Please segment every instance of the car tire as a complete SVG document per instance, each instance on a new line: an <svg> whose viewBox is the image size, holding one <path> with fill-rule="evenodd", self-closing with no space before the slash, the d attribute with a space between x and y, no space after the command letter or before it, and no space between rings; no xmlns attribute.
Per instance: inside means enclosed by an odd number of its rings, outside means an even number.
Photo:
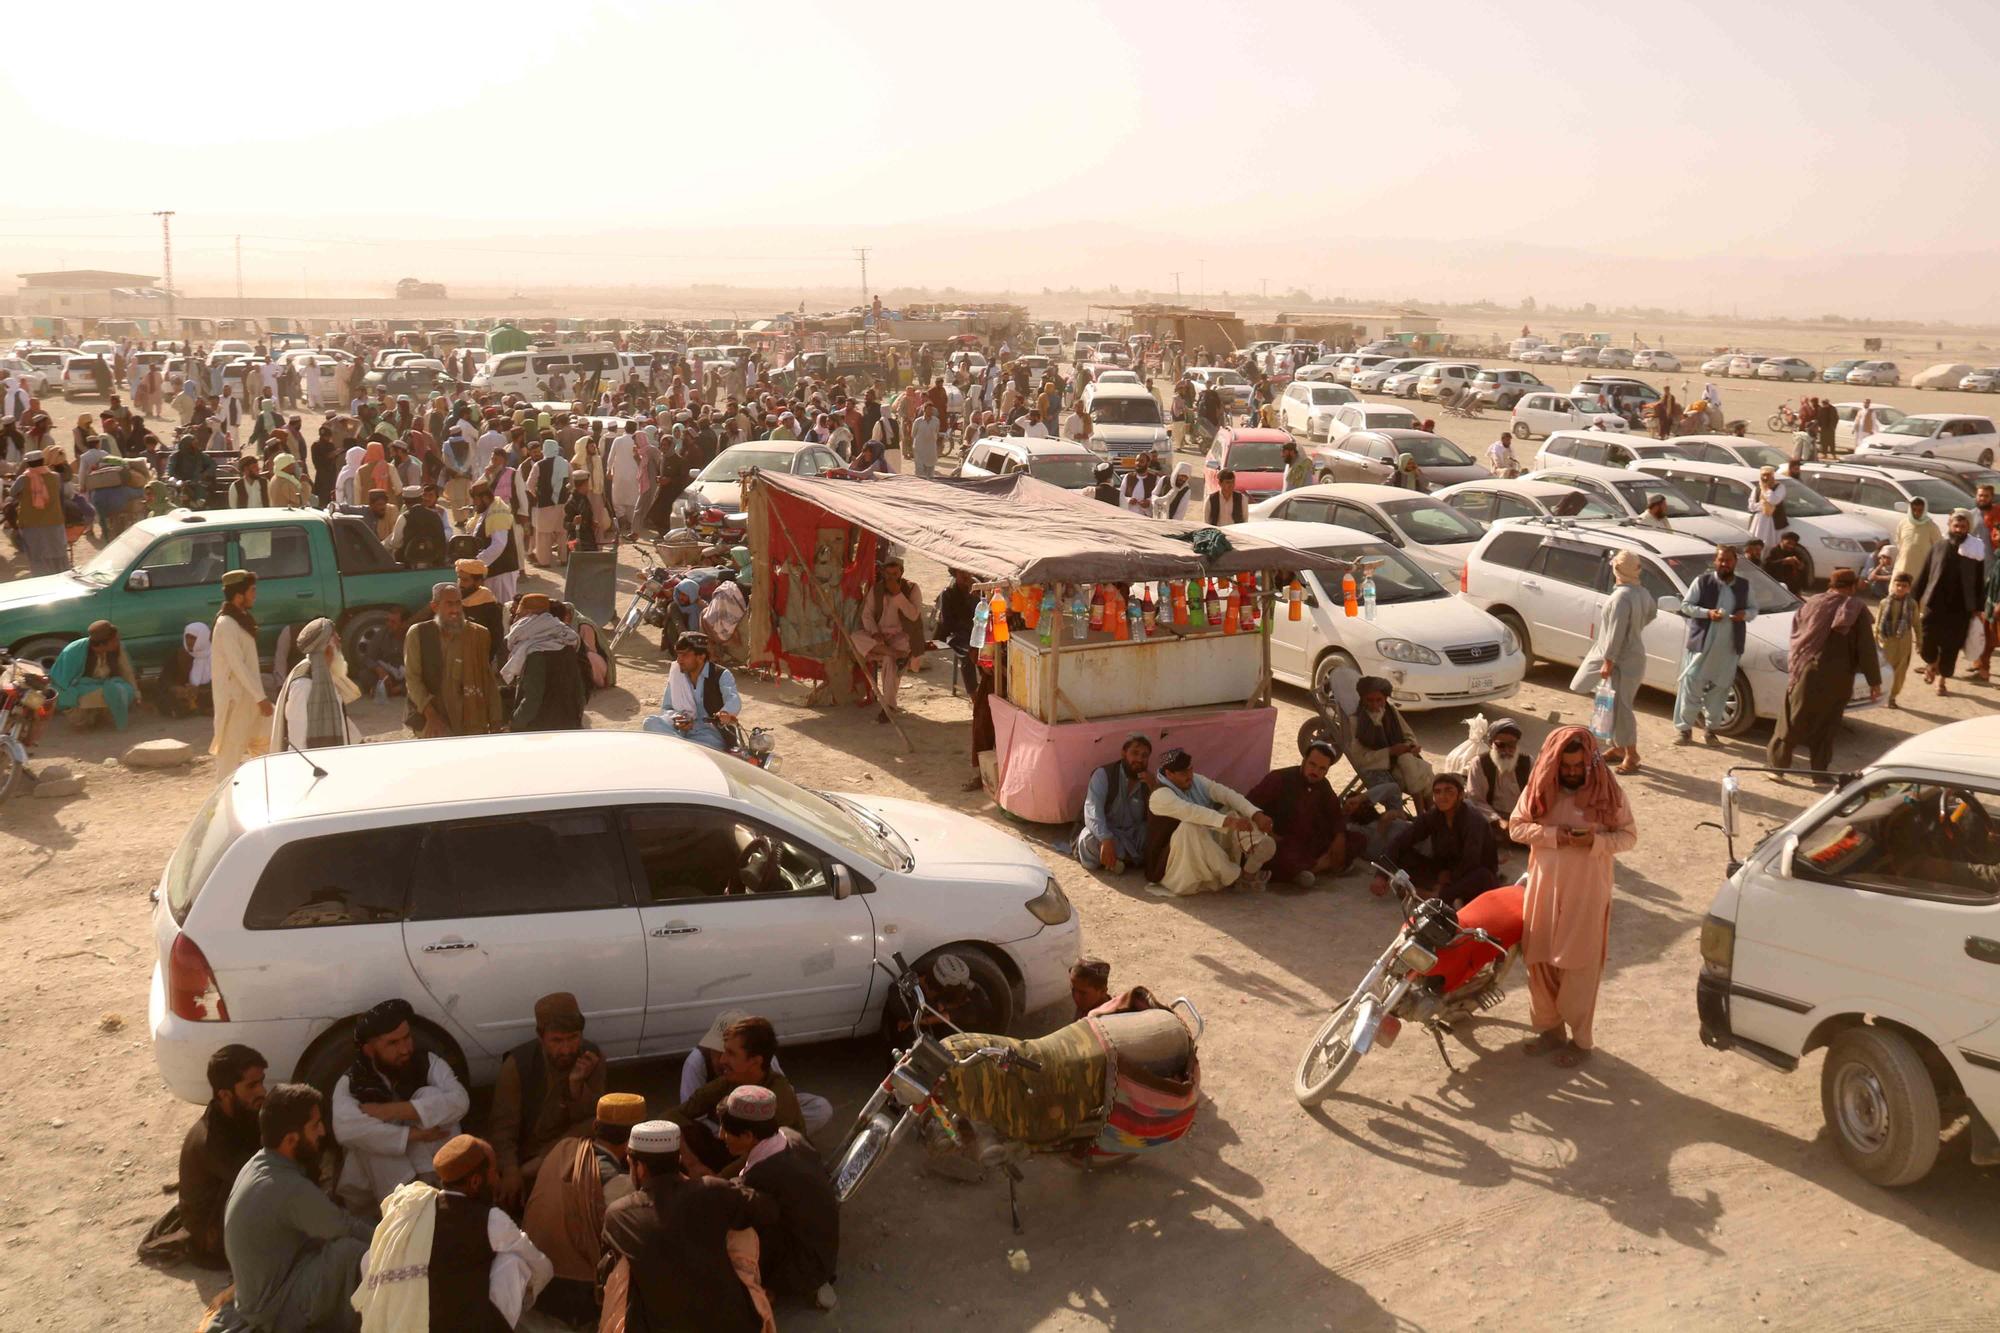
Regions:
<svg viewBox="0 0 2000 1333"><path fill-rule="evenodd" d="M1514 634L1519 644L1526 668L1532 669L1536 661L1530 636L1524 621L1514 611L1502 609L1490 613Z"/></svg>
<svg viewBox="0 0 2000 1333"><path fill-rule="evenodd" d="M974 996L963 1012L964 1022L959 1024L965 1031L1007 1035L1019 1016L1015 991L1002 968L989 954L976 945L959 944L941 947L923 956L917 963L918 970L928 973L932 964L944 954L952 954L965 964L971 975L971 988Z"/></svg>
<svg viewBox="0 0 2000 1333"><path fill-rule="evenodd" d="M1718 735L1734 739L1750 732L1756 721L1756 714L1754 694L1744 673L1738 671L1732 683L1730 693L1725 702L1725 713L1721 724L1714 729ZM1734 708L1727 706L1734 702Z"/></svg>
<svg viewBox="0 0 2000 1333"><path fill-rule="evenodd" d="M1854 1171L1878 1186L1893 1188L1915 1183L1929 1173L1939 1152L1941 1119L1937 1092L1923 1059L1909 1039L1892 1028L1859 1025L1842 1032L1829 1046L1822 1072L1822 1108L1827 1127L1841 1156Z"/></svg>
<svg viewBox="0 0 2000 1333"><path fill-rule="evenodd" d="M1995 454L1993 450L1989 448L1982 451L1976 460L1981 467L1986 467L1990 468L1994 462Z"/></svg>
<svg viewBox="0 0 2000 1333"><path fill-rule="evenodd" d="M11 652L19 660L35 662L47 670L51 669L56 658L69 643L82 636L81 634L67 635L46 635L36 636L24 641Z"/></svg>
<svg viewBox="0 0 2000 1333"><path fill-rule="evenodd" d="M1511 425L1511 433L1514 439L1520 441L1530 441L1535 438L1531 430L1516 419Z"/></svg>
<svg viewBox="0 0 2000 1333"><path fill-rule="evenodd" d="M367 654L388 630L389 617L387 610L376 608L349 614L342 627L342 651L347 662L351 664L367 660Z"/></svg>
<svg viewBox="0 0 2000 1333"><path fill-rule="evenodd" d="M1312 687L1316 696L1325 693L1325 683L1333 672L1345 669L1360 674L1358 662L1343 649L1331 649L1322 655L1315 664L1312 679Z"/></svg>

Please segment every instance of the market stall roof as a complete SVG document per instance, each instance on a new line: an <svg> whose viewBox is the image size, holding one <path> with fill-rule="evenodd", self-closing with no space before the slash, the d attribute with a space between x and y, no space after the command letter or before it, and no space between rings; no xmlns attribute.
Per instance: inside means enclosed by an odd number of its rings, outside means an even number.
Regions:
<svg viewBox="0 0 2000 1333"><path fill-rule="evenodd" d="M952 568L970 571L978 580L1035 583L1172 579L1275 569L1345 571L1347 562L1273 541L1220 530L1228 549L1200 555L1193 540L1203 525L1152 519L1022 475L934 481L904 474L857 478L810 477L755 471L749 480L750 495L760 487L807 503Z"/></svg>

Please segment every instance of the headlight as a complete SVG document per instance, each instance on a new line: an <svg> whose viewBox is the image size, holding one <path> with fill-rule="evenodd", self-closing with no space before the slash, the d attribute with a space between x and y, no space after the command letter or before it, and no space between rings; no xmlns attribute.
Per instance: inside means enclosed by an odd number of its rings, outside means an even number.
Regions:
<svg viewBox="0 0 2000 1333"><path fill-rule="evenodd" d="M1512 655L1519 652L1519 640L1510 627L1502 623L1502 635L1503 655Z"/></svg>
<svg viewBox="0 0 2000 1333"><path fill-rule="evenodd" d="M1024 904L1028 911L1046 925L1060 925L1070 920L1073 914L1072 906L1054 878L1050 877L1042 894Z"/></svg>
<svg viewBox="0 0 2000 1333"><path fill-rule="evenodd" d="M1397 962L1399 968L1426 974L1437 962L1437 955L1420 943L1413 940L1406 944L1399 954Z"/></svg>
<svg viewBox="0 0 2000 1333"><path fill-rule="evenodd" d="M1849 553L1862 553L1864 549L1861 544L1853 540L1839 537L1822 536L1819 540L1821 545L1831 550Z"/></svg>
<svg viewBox="0 0 2000 1333"><path fill-rule="evenodd" d="M1789 672L1789 661L1788 648L1781 648L1772 652L1767 659L1770 668L1779 672Z"/></svg>
<svg viewBox="0 0 2000 1333"><path fill-rule="evenodd" d="M1431 665L1438 664L1441 660L1438 654L1428 647L1400 638L1387 638L1376 641L1376 649L1379 655L1388 660L1406 663Z"/></svg>

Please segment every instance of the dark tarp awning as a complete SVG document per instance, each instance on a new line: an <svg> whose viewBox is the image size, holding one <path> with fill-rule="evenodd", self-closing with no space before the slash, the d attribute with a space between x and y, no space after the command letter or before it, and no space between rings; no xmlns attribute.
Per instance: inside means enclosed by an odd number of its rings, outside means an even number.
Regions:
<svg viewBox="0 0 2000 1333"><path fill-rule="evenodd" d="M748 494L764 486L780 496L800 500L951 568L967 570L978 580L1031 584L1172 579L1275 569L1345 571L1348 562L1223 528L1230 549L1208 559L1197 553L1191 541L1203 525L1152 519L1022 475L937 481L897 474L852 479L812 477L757 471L750 476Z"/></svg>

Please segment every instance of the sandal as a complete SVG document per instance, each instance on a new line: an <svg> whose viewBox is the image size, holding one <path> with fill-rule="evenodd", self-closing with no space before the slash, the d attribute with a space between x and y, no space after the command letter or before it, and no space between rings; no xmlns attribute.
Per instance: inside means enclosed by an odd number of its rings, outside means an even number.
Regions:
<svg viewBox="0 0 2000 1333"><path fill-rule="evenodd" d="M1546 1055L1566 1048L1568 1043L1560 1028L1549 1032L1540 1033L1522 1043L1521 1049L1523 1054L1531 1057Z"/></svg>
<svg viewBox="0 0 2000 1333"><path fill-rule="evenodd" d="M1556 1054L1554 1062L1560 1068L1575 1068L1585 1064L1590 1060L1593 1053L1592 1049L1579 1047L1573 1042L1567 1042L1564 1049Z"/></svg>
<svg viewBox="0 0 2000 1333"><path fill-rule="evenodd" d="M1614 771L1621 775L1627 775L1639 773L1641 766L1637 756L1628 754L1623 761L1615 767Z"/></svg>

